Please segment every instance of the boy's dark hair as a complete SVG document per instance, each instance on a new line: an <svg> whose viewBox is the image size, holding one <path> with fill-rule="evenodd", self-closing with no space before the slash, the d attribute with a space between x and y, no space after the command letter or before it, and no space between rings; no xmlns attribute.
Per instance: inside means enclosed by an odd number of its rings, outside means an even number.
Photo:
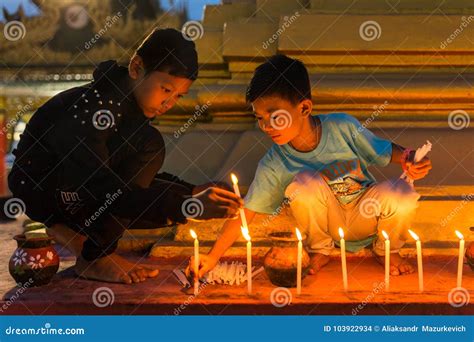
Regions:
<svg viewBox="0 0 474 342"><path fill-rule="evenodd" d="M145 75L153 71L157 71L166 72L174 76L187 78L194 81L198 75L198 58L194 42L184 38L182 33L174 29L169 28L165 29L154 29L144 40L136 50L136 54L142 58L145 69Z"/></svg>
<svg viewBox="0 0 474 342"><path fill-rule="evenodd" d="M253 76L247 89L246 98L247 102L254 102L258 97L271 96L277 96L285 99L289 101L294 105L305 99L311 99L311 88L308 73L306 68L302 62L298 60L290 58L284 55L274 55L265 62L256 68Z"/></svg>

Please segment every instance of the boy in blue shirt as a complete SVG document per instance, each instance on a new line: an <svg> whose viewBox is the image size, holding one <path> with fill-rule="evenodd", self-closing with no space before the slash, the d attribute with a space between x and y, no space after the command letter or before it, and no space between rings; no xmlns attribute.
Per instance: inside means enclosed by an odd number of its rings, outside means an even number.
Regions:
<svg viewBox="0 0 474 342"><path fill-rule="evenodd" d="M312 115L311 89L307 70L301 62L282 55L276 55L257 68L247 90L247 100L252 104L260 129L275 142L260 161L253 181L245 198L245 214L250 223L256 213L275 214L285 198L291 199L290 207L299 227L307 236L307 248L311 254L312 274L329 262L329 254L339 240L338 227L344 228L347 250L354 252L372 244L376 259L383 263L384 247L382 229L389 234L391 242L391 275L397 275L413 272L413 267L397 253L404 243L406 231L410 226L420 197L406 181L398 179L377 183L368 169L369 165L385 166L391 163L399 163L410 179L416 180L425 177L431 168L431 161L427 158L413 164L414 152L385 139L376 136L364 127L352 116L342 113L323 115ZM221 234L208 255L200 256L200 277L214 267L219 259L241 234L241 219L227 220Z"/></svg>

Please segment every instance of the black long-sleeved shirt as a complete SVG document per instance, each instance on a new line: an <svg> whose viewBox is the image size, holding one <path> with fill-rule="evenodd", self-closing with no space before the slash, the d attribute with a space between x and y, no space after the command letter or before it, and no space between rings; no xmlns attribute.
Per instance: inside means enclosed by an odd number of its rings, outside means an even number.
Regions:
<svg viewBox="0 0 474 342"><path fill-rule="evenodd" d="M186 221L181 209L183 201L191 195L193 186L170 174L157 174L150 187L142 187L128 181L118 174L114 167L126 168L128 164L133 163L133 150L141 147L143 137L153 135L163 147L153 155L164 160L165 152L163 139L157 130L150 126L150 120L144 114L134 99L128 76L128 69L120 66L114 61L105 61L93 73L94 81L86 85L67 90L56 95L37 110L29 121L16 150L12 153L16 156L12 172L19 169L28 176L27 183L35 191L71 191L77 193L83 204L96 208L113 194L121 193L116 200L107 207L110 212L123 217L137 217L163 224ZM10 187L20 186L9 181ZM130 141L134 141L134 146L130 147ZM58 200L59 207L65 205Z"/></svg>

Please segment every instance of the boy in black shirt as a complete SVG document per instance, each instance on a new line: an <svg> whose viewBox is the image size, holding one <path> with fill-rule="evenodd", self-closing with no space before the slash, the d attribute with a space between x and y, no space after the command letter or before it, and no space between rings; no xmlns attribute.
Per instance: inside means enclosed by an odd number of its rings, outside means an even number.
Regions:
<svg viewBox="0 0 474 342"><path fill-rule="evenodd" d="M243 203L234 193L211 183L195 186L167 173L157 174L165 158L165 147L162 135L149 123L153 118L166 112L187 92L198 73L197 56L193 42L184 38L180 32L172 29L156 29L144 40L131 59L128 68L119 66L114 60L101 63L93 73L94 81L83 86L70 89L55 96L37 110L28 124L14 153L16 158L8 180L13 195L25 203L26 213L31 219L45 223L57 241L65 245L77 255L75 270L79 276L103 281L128 283L144 281L148 277L157 277L157 269L131 263L115 253L118 241L125 229L157 228L187 221L185 205L190 198L201 203L203 208L196 219L234 217Z"/></svg>

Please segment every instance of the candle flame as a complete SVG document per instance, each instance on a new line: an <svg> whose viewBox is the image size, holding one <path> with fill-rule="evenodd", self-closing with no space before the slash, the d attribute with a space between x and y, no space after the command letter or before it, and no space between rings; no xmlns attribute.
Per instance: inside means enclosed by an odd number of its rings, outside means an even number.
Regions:
<svg viewBox="0 0 474 342"><path fill-rule="evenodd" d="M195 231L192 229L190 229L190 233L193 239L197 239L197 235Z"/></svg>
<svg viewBox="0 0 474 342"><path fill-rule="evenodd" d="M296 235L299 241L302 241L302 236L299 229L297 227L296 230Z"/></svg>
<svg viewBox="0 0 474 342"><path fill-rule="evenodd" d="M237 176L233 173L231 173L231 177L233 184L238 184L238 180Z"/></svg>
<svg viewBox="0 0 474 342"><path fill-rule="evenodd" d="M341 239L344 238L344 232L342 228L340 226L338 231L339 233L339 235Z"/></svg>
<svg viewBox="0 0 474 342"><path fill-rule="evenodd" d="M247 241L251 241L251 237L250 237L248 228L242 226L241 229L241 231L244 237Z"/></svg>
<svg viewBox="0 0 474 342"><path fill-rule="evenodd" d="M382 234L386 240L389 240L389 237L387 233L383 230L382 229Z"/></svg>
<svg viewBox="0 0 474 342"><path fill-rule="evenodd" d="M455 233L458 237L459 239L463 240L464 238L463 234L457 230L456 229Z"/></svg>
<svg viewBox="0 0 474 342"><path fill-rule="evenodd" d="M412 230L408 229L408 231L413 238L417 241L419 240L419 239L418 235L414 232Z"/></svg>

